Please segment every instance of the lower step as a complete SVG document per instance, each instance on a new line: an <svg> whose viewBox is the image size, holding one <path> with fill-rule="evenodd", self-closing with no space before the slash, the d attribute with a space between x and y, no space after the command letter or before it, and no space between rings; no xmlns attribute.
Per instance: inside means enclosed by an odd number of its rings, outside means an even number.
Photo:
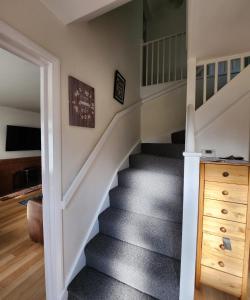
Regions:
<svg viewBox="0 0 250 300"><path fill-rule="evenodd" d="M181 235L182 229L181 224L160 219L129 212L128 211L112 208L107 208L99 217L99 222L100 232L104 234L118 239L140 247L178 259L180 259L181 253Z"/></svg>
<svg viewBox="0 0 250 300"><path fill-rule="evenodd" d="M68 288L68 300L115 300L119 299L128 300L153 300L154 298L135 289L112 278L89 267L85 267L76 277L71 283Z"/></svg>
<svg viewBox="0 0 250 300"><path fill-rule="evenodd" d="M179 300L180 261L168 257L133 245L101 234L98 234L85 248L86 259L87 265L134 288L155 298L162 300Z"/></svg>

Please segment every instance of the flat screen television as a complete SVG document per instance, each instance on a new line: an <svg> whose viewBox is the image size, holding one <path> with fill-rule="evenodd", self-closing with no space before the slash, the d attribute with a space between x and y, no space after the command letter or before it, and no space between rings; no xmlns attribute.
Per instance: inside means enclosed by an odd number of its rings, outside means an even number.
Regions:
<svg viewBox="0 0 250 300"><path fill-rule="evenodd" d="M41 132L40 128L26 127L19 126L7 125L6 144L6 151L16 151L37 150L41 150Z"/></svg>

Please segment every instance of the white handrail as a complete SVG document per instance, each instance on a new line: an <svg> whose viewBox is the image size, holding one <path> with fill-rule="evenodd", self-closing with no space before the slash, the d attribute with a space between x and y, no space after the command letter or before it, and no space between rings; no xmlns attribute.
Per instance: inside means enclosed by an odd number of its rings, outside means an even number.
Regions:
<svg viewBox="0 0 250 300"><path fill-rule="evenodd" d="M141 46L141 52L143 56L142 61L142 86L146 86L150 85L163 83L171 81L181 80L186 78L186 67L187 63L186 58L186 45L185 32L182 32L170 35L157 39L142 43Z"/></svg>
<svg viewBox="0 0 250 300"><path fill-rule="evenodd" d="M114 117L109 125L106 129L102 136L87 159L83 165L67 191L63 197L62 205L62 209L65 209L68 205L77 191L84 179L89 169L104 145L108 138L111 134L115 126L119 119L133 110L142 105L142 102L140 101L117 113Z"/></svg>
<svg viewBox="0 0 250 300"><path fill-rule="evenodd" d="M185 32L180 32L178 33L169 35L156 39L148 41L143 43L142 45L145 46L149 44L161 41L167 39L172 38L179 35L184 35L187 33Z"/></svg>
<svg viewBox="0 0 250 300"><path fill-rule="evenodd" d="M187 107L186 120L186 134L185 151L191 153L195 152L195 110L193 105L191 104L190 103Z"/></svg>

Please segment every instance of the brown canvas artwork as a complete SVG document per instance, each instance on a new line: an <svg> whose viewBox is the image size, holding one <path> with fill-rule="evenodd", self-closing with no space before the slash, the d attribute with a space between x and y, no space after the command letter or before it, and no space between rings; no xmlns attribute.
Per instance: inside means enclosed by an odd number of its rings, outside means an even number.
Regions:
<svg viewBox="0 0 250 300"><path fill-rule="evenodd" d="M95 126L95 97L94 88L93 88L86 84L71 76L69 76L69 117L70 125L77 126L92 128L96 127Z"/></svg>

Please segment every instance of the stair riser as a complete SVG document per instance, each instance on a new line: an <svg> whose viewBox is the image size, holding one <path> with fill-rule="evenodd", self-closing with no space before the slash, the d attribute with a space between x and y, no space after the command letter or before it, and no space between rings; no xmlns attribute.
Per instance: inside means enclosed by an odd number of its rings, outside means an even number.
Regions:
<svg viewBox="0 0 250 300"><path fill-rule="evenodd" d="M118 174L118 184L124 187L133 188L146 194L148 193L155 197L159 197L170 196L174 197L182 196L183 182L183 178L179 176L162 176L159 174L152 174L146 170L144 174L140 174L131 172L122 172Z"/></svg>
<svg viewBox="0 0 250 300"><path fill-rule="evenodd" d="M121 196L114 194L110 193L110 206L116 208L126 210L131 212L145 215L151 217L160 218L158 219L173 221L178 223L182 223L182 199L180 196L179 202L180 204L174 207L173 205L161 200L155 200L151 199L146 202L143 201L143 196L141 199L133 198L124 200Z"/></svg>
<svg viewBox="0 0 250 300"><path fill-rule="evenodd" d="M157 280L151 277L147 277L147 270L139 270L131 266L123 265L119 260L114 258L110 259L106 257L100 257L87 249L85 251L86 255L86 259L87 265L116 279L138 290L158 299L163 300L179 300L179 291L177 286L172 287L170 282L166 280ZM119 258L119 253L117 255Z"/></svg>
<svg viewBox="0 0 250 300"><path fill-rule="evenodd" d="M184 145L172 144L164 144L166 145L158 144L142 144L142 153L148 154L155 155L163 156L171 158L179 158L183 159L183 153L185 149L185 147Z"/></svg>
<svg viewBox="0 0 250 300"><path fill-rule="evenodd" d="M130 165L130 167L140 169L149 170L157 172L164 174L169 174L183 177L184 171L184 167L183 160L175 159L160 159L156 157L145 156L141 155L131 155L129 159Z"/></svg>
<svg viewBox="0 0 250 300"><path fill-rule="evenodd" d="M119 222L114 223L111 219L107 220L102 220L100 217L99 223L100 227L100 232L102 233L118 239L152 251L160 253L176 259L180 259L181 255L181 229L179 225L177 230L174 226L172 228L168 227L164 227L164 221L156 228L147 228L150 230L145 231L145 227L135 226L128 224L119 224ZM174 224L176 226L178 225Z"/></svg>

